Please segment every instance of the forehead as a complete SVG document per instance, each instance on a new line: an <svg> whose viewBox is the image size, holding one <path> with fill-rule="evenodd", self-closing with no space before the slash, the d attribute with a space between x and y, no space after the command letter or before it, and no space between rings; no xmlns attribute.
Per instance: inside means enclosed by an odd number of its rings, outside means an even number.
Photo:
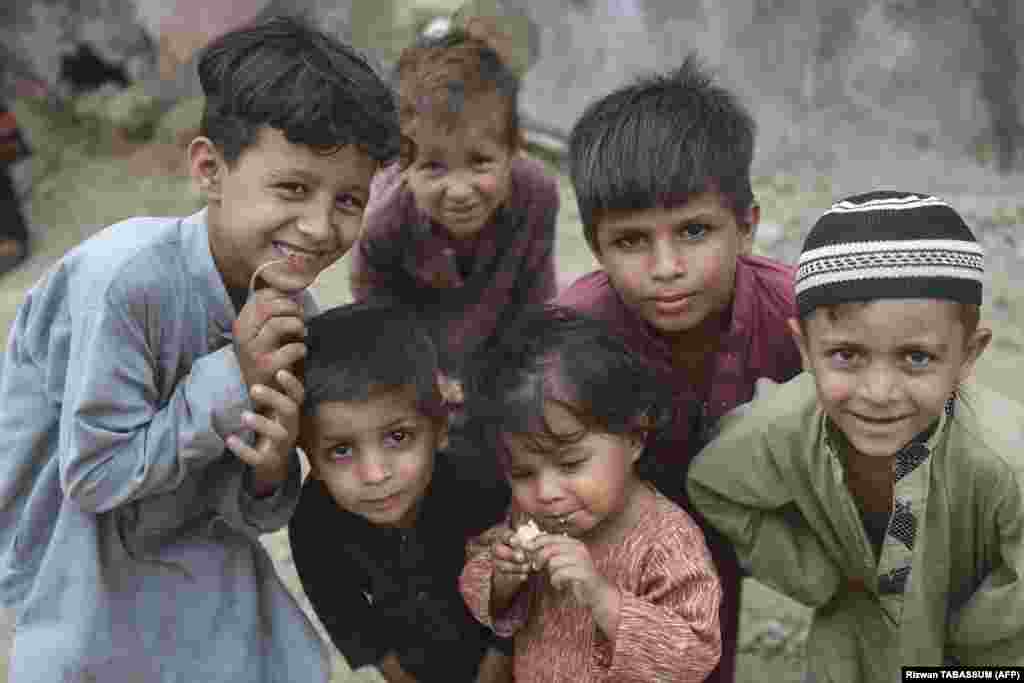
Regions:
<svg viewBox="0 0 1024 683"><path fill-rule="evenodd" d="M282 131L268 126L262 126L259 131L255 142L244 150L238 160L235 171L246 174L264 176L294 173L315 177L329 183L361 185L367 184L377 169L377 162L362 149L354 145L343 146L329 153L306 145L289 142Z"/></svg>
<svg viewBox="0 0 1024 683"><path fill-rule="evenodd" d="M467 101L458 113L449 113L446 108L442 111L436 113L430 112L430 106L426 106L417 115L412 126L407 132L420 150L427 149L433 151L454 147L507 146L508 130L508 117L505 104L501 98L496 95L482 95Z"/></svg>
<svg viewBox="0 0 1024 683"><path fill-rule="evenodd" d="M544 422L537 425L537 431L529 434L507 434L503 437L512 462L518 464L530 462L539 462L557 457L564 443L557 440L557 437L568 438L584 434L586 427L573 414L569 409L559 402L549 400L545 402L543 418ZM546 427L556 439L553 439L542 431Z"/></svg>
<svg viewBox="0 0 1024 683"><path fill-rule="evenodd" d="M392 425L397 422L426 419L418 409L411 389L382 391L372 394L368 399L359 401L326 401L319 404L309 421L309 425L316 439L354 437L367 432L375 432Z"/></svg>
<svg viewBox="0 0 1024 683"><path fill-rule="evenodd" d="M668 207L654 207L632 210L618 209L602 212L596 223L598 234L631 231L653 231L673 228L697 220L712 221L725 227L737 227L733 213L726 205L721 194L717 190L690 195L681 201Z"/></svg>
<svg viewBox="0 0 1024 683"><path fill-rule="evenodd" d="M867 348L885 349L903 344L914 343L938 345L948 344L962 336L962 325L957 304L951 301L930 299L884 299L863 303L854 303L837 306L829 310L821 308L814 311L808 320L807 333L814 339L825 342L836 341L854 341Z"/></svg>

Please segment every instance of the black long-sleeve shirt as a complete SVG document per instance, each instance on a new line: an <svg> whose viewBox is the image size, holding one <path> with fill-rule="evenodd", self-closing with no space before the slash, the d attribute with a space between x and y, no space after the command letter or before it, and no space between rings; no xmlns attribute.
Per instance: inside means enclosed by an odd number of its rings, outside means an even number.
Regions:
<svg viewBox="0 0 1024 683"><path fill-rule="evenodd" d="M458 591L458 579L465 562L465 542L501 520L509 502L508 487L495 470L482 466L478 456L458 456L443 450L436 455L433 475L414 526L407 530L378 526L338 506L322 483L311 478L305 483L298 508L289 526L289 538L297 571L307 596L334 643L352 668L378 663L390 652L394 652L403 668L424 683L435 681L473 681L484 652L491 644L506 650L508 643L499 643L493 633L474 619ZM431 647L439 624L460 643L456 648Z"/></svg>

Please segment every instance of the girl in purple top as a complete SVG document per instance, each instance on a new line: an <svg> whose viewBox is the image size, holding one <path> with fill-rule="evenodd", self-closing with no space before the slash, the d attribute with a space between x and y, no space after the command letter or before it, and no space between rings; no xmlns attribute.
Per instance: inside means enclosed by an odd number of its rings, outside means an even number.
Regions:
<svg viewBox="0 0 1024 683"><path fill-rule="evenodd" d="M484 344L527 304L549 301L556 293L554 257L555 225L559 204L556 182L539 162L522 155L517 110L519 81L479 29L469 34L457 28L440 37L424 38L404 51L397 66L401 123L404 147L399 163L383 170L374 181L362 236L352 262L351 283L355 300L380 297L414 307L428 323L440 349L444 371L457 377L462 358Z"/></svg>

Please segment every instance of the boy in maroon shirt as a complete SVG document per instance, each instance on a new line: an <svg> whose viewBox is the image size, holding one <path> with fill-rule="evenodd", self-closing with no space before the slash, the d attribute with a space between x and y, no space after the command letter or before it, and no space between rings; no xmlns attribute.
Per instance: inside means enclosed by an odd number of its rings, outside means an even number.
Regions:
<svg viewBox="0 0 1024 683"><path fill-rule="evenodd" d="M675 387L676 418L667 435L651 445L660 470L654 478L663 492L699 519L722 581L722 659L707 681L728 682L734 680L741 574L731 545L692 511L683 486L689 461L706 442L709 429L721 415L752 398L758 378L783 382L801 372L801 359L785 322L796 315L792 267L750 254L760 213L750 183L755 123L737 99L705 73L693 54L676 71L632 83L591 104L573 128L569 145L570 169L587 240L602 269L581 277L557 298L557 302L608 322Z"/></svg>

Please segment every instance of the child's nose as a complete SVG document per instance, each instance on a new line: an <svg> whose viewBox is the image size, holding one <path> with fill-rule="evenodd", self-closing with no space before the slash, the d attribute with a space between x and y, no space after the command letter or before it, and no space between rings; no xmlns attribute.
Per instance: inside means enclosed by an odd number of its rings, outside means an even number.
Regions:
<svg viewBox="0 0 1024 683"><path fill-rule="evenodd" d="M312 240L318 242L322 242L329 239L333 230L332 214L333 210L333 205L325 210L320 208L312 210L298 221L298 229Z"/></svg>
<svg viewBox="0 0 1024 683"><path fill-rule="evenodd" d="M875 363L866 368L861 387L862 396L875 403L886 403L894 398L898 385L898 381L895 370L882 363Z"/></svg>
<svg viewBox="0 0 1024 683"><path fill-rule="evenodd" d="M550 474L541 474L537 480L536 496L539 503L544 504L549 504L562 498L564 495L561 484L557 476Z"/></svg>
<svg viewBox="0 0 1024 683"><path fill-rule="evenodd" d="M385 481L390 478L391 474L390 470L383 458L373 453L365 453L360 459L360 475L363 481L368 484L375 484Z"/></svg>
<svg viewBox="0 0 1024 683"><path fill-rule="evenodd" d="M651 269L652 277L657 280L672 280L685 275L685 268L683 256L678 249L667 240L655 240L652 246L652 257Z"/></svg>

